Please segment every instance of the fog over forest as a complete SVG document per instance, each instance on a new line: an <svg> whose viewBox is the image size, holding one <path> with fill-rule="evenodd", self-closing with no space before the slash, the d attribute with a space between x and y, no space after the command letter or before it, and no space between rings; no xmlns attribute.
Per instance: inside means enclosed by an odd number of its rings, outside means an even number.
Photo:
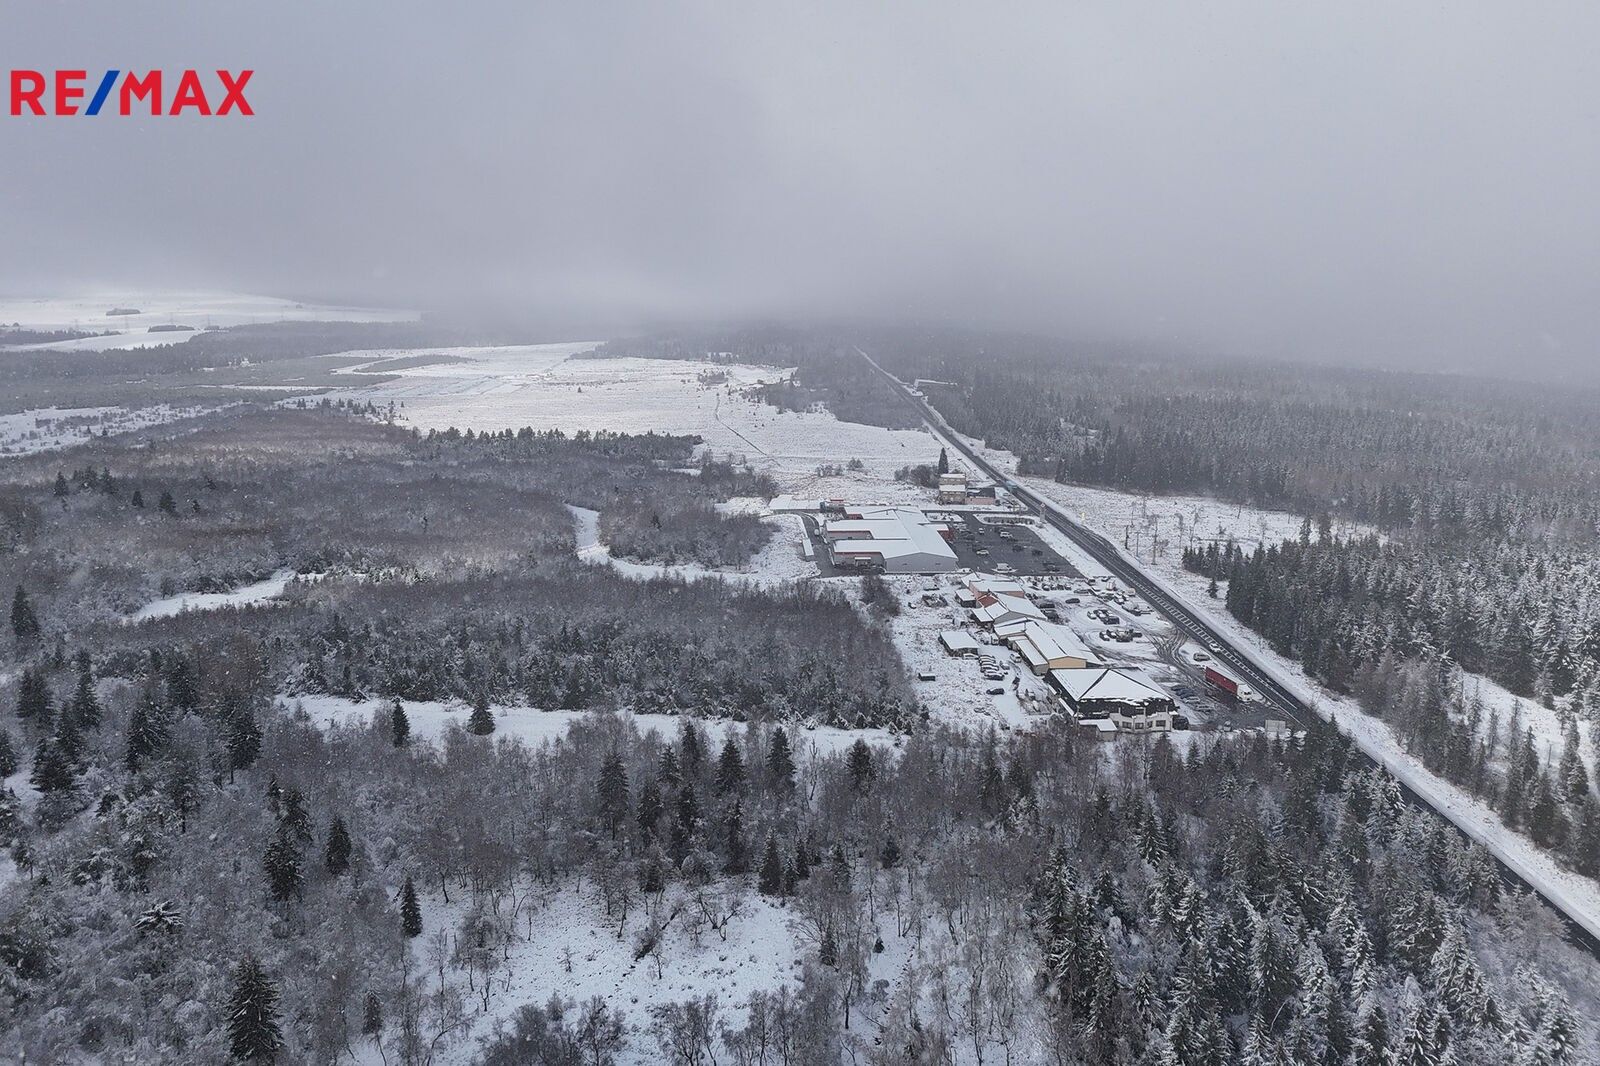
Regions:
<svg viewBox="0 0 1600 1066"><path fill-rule="evenodd" d="M253 119L4 117L0 122L0 242L21 254L0 265L0 289L180 285L616 323L754 316L926 319L1040 330L1161 350L1542 375L1589 374L1597 337L1597 72L1591 56L1600 16L1592 5L1353 3L1313 8L1242 2L1158 6L1071 3L736 6L691 2L597 8L484 0L463 6L416 2L236 5L91 0L74 6L6 4L8 67L105 69L251 68Z"/></svg>

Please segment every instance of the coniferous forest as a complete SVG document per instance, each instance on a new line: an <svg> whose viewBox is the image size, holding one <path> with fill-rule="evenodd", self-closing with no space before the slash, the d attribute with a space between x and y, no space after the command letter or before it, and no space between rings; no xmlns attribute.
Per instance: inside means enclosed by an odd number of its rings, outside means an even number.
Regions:
<svg viewBox="0 0 1600 1066"><path fill-rule="evenodd" d="M598 511L602 528L695 529L674 553L758 551L753 533L709 504L761 488L740 465L712 461L685 475L687 443L677 438L409 432L386 424L381 411L323 405L235 412L12 463L1 488L9 533L3 577L14 590L0 753L9 761L0 810L8 873L0 914L0 1056L32 1062L689 1063L997 1062L1247 1064L1585 1063L1596 1053L1596 963L1538 902L1504 886L1494 862L1357 758L1348 739L1324 726L1289 744L1255 735L1101 746L1056 723L1019 735L937 726L919 708L880 613L836 592L631 577L575 561L572 506ZM753 935L747 966L780 953L783 980L725 985L710 977L642 1007L630 995L561 994L602 964L621 967L623 987L644 988ZM1378 668L1352 660L1348 684L1427 719L1439 674L1386 647ZM128 621L142 603L176 592L226 589L286 569L301 575L275 603ZM578 717L544 745L504 732L506 707ZM311 709L332 698L370 709L334 722ZM519 999L528 974L555 975L556 993ZM441 733L417 730L440 703L461 708ZM1539 786L1523 782L1526 818L1543 819Z"/></svg>

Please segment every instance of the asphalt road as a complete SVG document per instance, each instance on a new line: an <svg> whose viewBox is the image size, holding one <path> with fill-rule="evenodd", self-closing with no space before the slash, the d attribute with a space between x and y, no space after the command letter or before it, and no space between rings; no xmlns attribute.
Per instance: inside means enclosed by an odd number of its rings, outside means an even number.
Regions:
<svg viewBox="0 0 1600 1066"><path fill-rule="evenodd" d="M1207 647L1216 660L1226 665L1284 717L1302 727L1318 715L1298 697L1259 668L1247 653L1129 563L1108 539L1071 521L1029 489L1018 484L965 444L956 434L945 432L936 412L860 348L856 350L927 423L975 467L1008 489L1025 508L1064 534L1117 579L1163 613L1183 634ZM1535 893L1564 923L1571 939L1600 960L1600 936L1496 857L1503 883ZM1472 835L1402 782L1397 782L1407 802L1433 811L1471 840ZM1358 747L1355 753L1373 767L1379 764Z"/></svg>

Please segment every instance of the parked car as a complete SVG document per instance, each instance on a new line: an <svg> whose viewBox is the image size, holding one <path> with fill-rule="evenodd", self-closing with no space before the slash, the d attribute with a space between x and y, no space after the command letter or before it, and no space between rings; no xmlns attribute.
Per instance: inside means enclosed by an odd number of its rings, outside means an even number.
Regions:
<svg viewBox="0 0 1600 1066"><path fill-rule="evenodd" d="M987 556L990 554L988 550L984 548L975 548L975 554L979 556Z"/></svg>

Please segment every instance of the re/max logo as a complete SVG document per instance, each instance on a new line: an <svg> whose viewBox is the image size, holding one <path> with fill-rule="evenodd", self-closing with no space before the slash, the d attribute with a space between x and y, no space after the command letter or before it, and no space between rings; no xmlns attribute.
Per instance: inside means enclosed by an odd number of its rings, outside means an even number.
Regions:
<svg viewBox="0 0 1600 1066"><path fill-rule="evenodd" d="M154 116L191 113L203 116L254 115L253 111L243 92L254 71L215 71L216 84L208 91L206 80L194 68L175 73L177 77L165 80L163 70L152 70L141 75L132 71L107 70L90 97L87 91L87 70L54 70L50 79L41 71L13 69L10 73L10 115L98 115L110 104L118 115L129 116L137 111ZM169 106L163 111L164 87L172 90ZM87 97L87 107L79 105Z"/></svg>

